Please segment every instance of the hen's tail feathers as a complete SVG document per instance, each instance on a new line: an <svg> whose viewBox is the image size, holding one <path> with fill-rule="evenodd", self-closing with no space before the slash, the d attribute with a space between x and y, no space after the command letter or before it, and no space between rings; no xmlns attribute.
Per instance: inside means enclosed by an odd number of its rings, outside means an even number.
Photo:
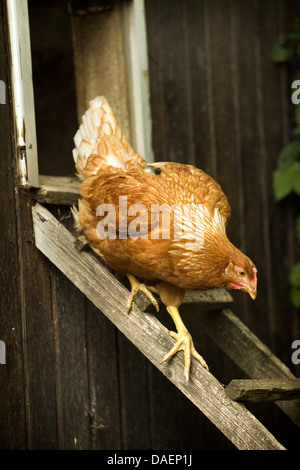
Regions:
<svg viewBox="0 0 300 470"><path fill-rule="evenodd" d="M144 168L146 164L145 160L133 150L122 129L120 128L114 113L112 109L104 96L100 96L95 98L90 102L90 106L82 118L82 122L74 138L75 147L73 150L73 156L78 174L85 178L96 174L109 166L124 168Z"/></svg>

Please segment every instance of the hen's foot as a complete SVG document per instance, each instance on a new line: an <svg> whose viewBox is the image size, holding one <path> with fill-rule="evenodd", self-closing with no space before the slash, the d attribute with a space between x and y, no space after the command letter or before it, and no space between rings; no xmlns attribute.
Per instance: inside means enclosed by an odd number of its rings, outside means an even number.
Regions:
<svg viewBox="0 0 300 470"><path fill-rule="evenodd" d="M155 307L157 312L159 311L159 306L158 302L148 287L144 284L139 282L133 275L129 274L127 274L127 276L130 282L131 286L131 292L127 299L126 305L127 313L129 313L131 309L134 295L139 291L141 291L147 296L154 306Z"/></svg>
<svg viewBox="0 0 300 470"><path fill-rule="evenodd" d="M176 307L171 306L166 308L174 320L175 325L177 329L177 333L172 331L168 332L176 341L175 345L172 348L164 357L162 362L168 360L180 350L183 350L184 354L184 359L185 363L184 370L184 374L187 382L189 380L189 376L192 356L199 361L202 366L206 369L209 370L208 366L202 356L197 352L195 348L190 334L183 323L178 310Z"/></svg>

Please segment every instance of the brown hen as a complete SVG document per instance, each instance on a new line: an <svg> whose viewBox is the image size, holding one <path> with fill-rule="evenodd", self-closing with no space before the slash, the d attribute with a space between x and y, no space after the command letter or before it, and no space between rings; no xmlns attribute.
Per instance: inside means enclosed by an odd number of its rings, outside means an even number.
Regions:
<svg viewBox="0 0 300 470"><path fill-rule="evenodd" d="M127 311L131 308L133 296L139 289L144 291L158 310L158 304L152 292L158 293L174 321L177 332L169 332L176 341L174 346L163 360L167 360L179 350L183 349L185 361L184 374L188 381L192 355L207 369L206 362L195 349L192 339L181 318L178 310L186 290L205 290L217 288L239 289L248 292L252 298L256 298L257 271L252 261L230 242L226 235L226 227L230 217L230 206L219 184L204 172L190 165L165 162L149 164L132 149L117 121L113 111L104 97L98 97L90 102L90 107L83 117L81 125L74 138L75 144L73 155L78 174L85 179L80 187L81 198L78 210L73 211L78 227L84 231L93 250L113 269L128 276L131 286L131 293L127 301ZM146 282L140 284L136 277Z"/></svg>

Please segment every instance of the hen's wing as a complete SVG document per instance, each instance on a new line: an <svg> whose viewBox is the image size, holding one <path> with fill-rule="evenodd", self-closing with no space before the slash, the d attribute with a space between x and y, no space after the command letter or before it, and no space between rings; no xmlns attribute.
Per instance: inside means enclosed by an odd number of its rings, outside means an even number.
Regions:
<svg viewBox="0 0 300 470"><path fill-rule="evenodd" d="M160 171L160 176L164 181L168 182L170 186L177 188L176 195L176 202L184 204L192 203L199 204L204 204L207 208L210 214L213 215L215 210L217 210L224 221L225 226L228 224L231 213L231 209L226 196L217 182L211 177L203 171L191 165L169 162L156 162L147 166L151 167Z"/></svg>
<svg viewBox="0 0 300 470"><path fill-rule="evenodd" d="M126 243L126 234L130 234L130 227L139 215L139 226L138 237L147 236L147 238L151 238L150 232L156 230L158 223L153 223L154 217L150 215L154 213L153 207L168 202L167 193L161 185L159 181L155 176L143 170L127 170L114 167L113 171L102 172L95 176L87 179L81 184L80 191L84 200L88 204L89 212L95 216L99 207L115 210L114 217L115 223L110 224L111 230L117 234L117 238L123 239ZM95 217L94 223L100 220Z"/></svg>

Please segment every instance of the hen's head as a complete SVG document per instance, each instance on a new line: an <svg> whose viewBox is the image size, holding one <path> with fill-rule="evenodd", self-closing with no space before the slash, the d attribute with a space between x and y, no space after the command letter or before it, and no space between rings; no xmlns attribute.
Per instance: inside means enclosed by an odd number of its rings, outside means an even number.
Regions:
<svg viewBox="0 0 300 470"><path fill-rule="evenodd" d="M226 285L227 289L234 289L243 290L249 294L252 299L256 299L257 293L257 270L255 266L251 260L244 255L235 260L230 260L226 268L224 273Z"/></svg>

